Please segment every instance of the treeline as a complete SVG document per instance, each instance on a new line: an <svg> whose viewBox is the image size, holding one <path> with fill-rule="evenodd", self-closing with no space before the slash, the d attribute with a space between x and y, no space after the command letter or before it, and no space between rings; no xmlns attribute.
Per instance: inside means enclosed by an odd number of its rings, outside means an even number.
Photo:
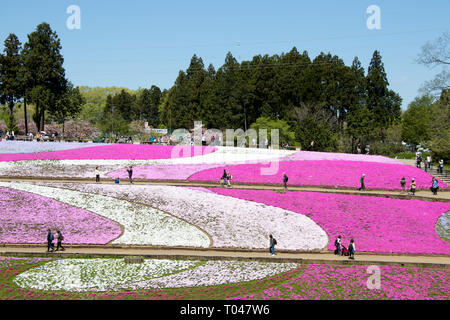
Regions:
<svg viewBox="0 0 450 320"><path fill-rule="evenodd" d="M34 105L32 118L38 130L43 131L45 123L49 120L53 120L64 123L66 119L78 113L84 101L79 89L74 87L65 76L65 70L63 66L64 59L61 53L61 44L58 36L46 22L36 26L36 30L28 35L28 41L23 45L15 34L11 33L4 42L4 50L0 57L0 103L6 105L9 110L9 116L7 120L7 129L12 130L16 129L15 108L17 103L22 102L24 106L24 118L28 120L27 111L27 102ZM25 130L28 134L28 121L25 121Z"/></svg>

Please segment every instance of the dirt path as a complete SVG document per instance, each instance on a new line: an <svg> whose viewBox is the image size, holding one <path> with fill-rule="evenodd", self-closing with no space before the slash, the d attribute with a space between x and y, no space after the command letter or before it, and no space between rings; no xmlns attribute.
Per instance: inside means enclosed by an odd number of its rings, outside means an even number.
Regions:
<svg viewBox="0 0 450 320"><path fill-rule="evenodd" d="M349 260L348 257L339 257L329 252L308 253L298 252L277 252L277 256L272 256L266 251L235 250L227 249L210 249L176 248L132 247L80 246L65 246L67 251L54 253L47 253L44 245L17 245L0 247L0 255L18 256L25 255L37 255L73 257L86 256L104 257L109 256L121 257L126 256L140 256L148 258L168 258L222 260L247 260L281 262L292 262L308 264L311 263L321 263L350 265L382 265L416 267L427 267L450 268L450 256L411 255L378 254L370 253L356 253L356 260Z"/></svg>

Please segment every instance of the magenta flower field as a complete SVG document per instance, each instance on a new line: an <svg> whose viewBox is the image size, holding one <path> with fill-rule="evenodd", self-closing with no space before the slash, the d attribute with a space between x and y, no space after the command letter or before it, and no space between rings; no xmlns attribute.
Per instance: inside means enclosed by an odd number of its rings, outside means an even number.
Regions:
<svg viewBox="0 0 450 320"><path fill-rule="evenodd" d="M219 194L257 202L306 215L323 228L330 238L328 249L334 251L334 240L338 235L342 235L344 245L348 245L350 239L354 238L357 251L385 253L432 254L450 254L450 243L440 238L436 231L436 224L440 216L450 210L450 203L444 203L413 200L402 200L385 198L309 192L287 192L283 194L277 193L270 190L252 190L215 188L210 190Z"/></svg>
<svg viewBox="0 0 450 320"><path fill-rule="evenodd" d="M233 175L233 182L242 183L283 185L283 173L286 173L289 178L288 184L291 185L359 188L361 175L366 174L365 181L365 187L369 189L400 190L400 178L405 177L408 188L413 177L414 178L418 189L427 189L431 187L432 176L428 173L413 166L400 164L380 163L360 161L341 161L313 160L309 161L280 161L278 171L273 175L261 175L261 168L268 168L270 164L243 164L218 167L205 170L196 173L189 177L189 181L219 181L225 168ZM445 182L439 181L439 188L450 188Z"/></svg>
<svg viewBox="0 0 450 320"><path fill-rule="evenodd" d="M356 154L340 153L321 152L303 151L299 151L287 157L283 158L283 160L293 161L297 161L301 160L305 161L324 160L352 161L357 161L385 163L400 164L398 160L383 156L375 155Z"/></svg>
<svg viewBox="0 0 450 320"><path fill-rule="evenodd" d="M302 268L301 274L296 270L271 278L275 281L281 281L279 285L265 290L261 293L240 296L232 299L241 300L265 300L270 299L285 300L355 300L373 299L406 300L448 300L450 293L449 283L450 279L450 270L446 269L424 268L410 268L387 266L380 266L380 288L369 289L367 283L371 274L367 273L368 266L345 266L321 264L308 264Z"/></svg>
<svg viewBox="0 0 450 320"><path fill-rule="evenodd" d="M163 159L179 158L197 156L208 154L216 151L216 148L196 146L184 146L181 148L173 149L177 146L152 145L117 144L119 145L111 145L88 147L76 149L47 152L30 153L0 154L0 162L17 161L44 160L140 160Z"/></svg>
<svg viewBox="0 0 450 320"><path fill-rule="evenodd" d="M120 236L122 232L120 225L90 212L76 208L48 198L16 190L0 187L0 237L0 243L35 244L41 244L46 243L47 230L50 228L55 234L58 227L64 236L64 243L71 244L106 244Z"/></svg>

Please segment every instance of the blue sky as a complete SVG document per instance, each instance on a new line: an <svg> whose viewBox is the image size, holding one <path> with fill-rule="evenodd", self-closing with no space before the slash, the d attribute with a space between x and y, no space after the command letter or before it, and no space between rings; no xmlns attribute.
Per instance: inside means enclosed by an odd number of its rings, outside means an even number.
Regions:
<svg viewBox="0 0 450 320"><path fill-rule="evenodd" d="M0 14L0 39L2 44L9 33L15 33L24 44L27 40L27 35L41 22L48 22L61 39L67 77L76 85L101 86L122 86L134 89L156 85L162 88L171 88L180 70L185 70L194 53L202 58L206 66L211 63L218 69L223 63L228 50L240 61L249 59L258 54L279 54L290 51L294 45L301 52L306 49L312 59L322 51L338 55L348 66L356 55L367 69L374 50L380 50L391 87L403 97L404 109L418 94L418 90L423 82L432 79L440 70L430 70L414 62L420 50L427 41L436 39L445 31L450 29L450 0L417 1L413 0L352 0L292 1L240 0L216 1L210 0L174 1L131 0L125 1L85 0L47 0L33 1L16 0L2 3ZM81 10L81 30L69 30L65 24L69 16L65 10L71 5L78 5ZM372 4L381 8L381 30L369 30L365 24L370 15L365 11Z"/></svg>

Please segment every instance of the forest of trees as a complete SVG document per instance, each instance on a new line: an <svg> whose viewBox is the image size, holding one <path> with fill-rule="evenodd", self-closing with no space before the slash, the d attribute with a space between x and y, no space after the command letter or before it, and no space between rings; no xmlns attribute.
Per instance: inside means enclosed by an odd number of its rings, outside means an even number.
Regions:
<svg viewBox="0 0 450 320"><path fill-rule="evenodd" d="M238 62L231 52L227 54L223 65L216 70L213 65L205 66L201 57L194 54L186 70L180 71L172 87L163 90L154 85L136 90L115 87L103 88L75 87L66 79L60 41L57 35L48 24L42 23L29 35L24 47L14 34L10 34L4 43L4 53L0 55L0 100L8 114L5 120L7 129L17 128L17 123L24 123L28 133L27 106L33 112L31 125L43 131L46 125L63 124L68 120L82 121L105 135L112 133L119 135L131 134L146 121L150 126L172 129L193 127L194 121L202 121L204 128L220 129L279 128L283 133L283 139L293 145L308 149L311 141L315 141L315 150L327 151L355 152L357 144L364 146L370 143L372 153L386 154L404 151L403 140L413 145L428 144L434 148L446 150L444 133L448 131L448 89L442 87L440 99L426 94L416 99L404 113L401 109L402 99L397 92L391 90L380 52L375 51L366 71L359 60L356 56L350 66L346 65L342 59L330 53L321 53L315 57L310 57L307 51L300 52L294 47L290 52L277 55L256 55L249 61ZM433 131L435 120L443 122L439 132ZM435 62L428 57L419 63ZM434 52L429 48L422 56ZM19 107L23 109L17 117Z"/></svg>

